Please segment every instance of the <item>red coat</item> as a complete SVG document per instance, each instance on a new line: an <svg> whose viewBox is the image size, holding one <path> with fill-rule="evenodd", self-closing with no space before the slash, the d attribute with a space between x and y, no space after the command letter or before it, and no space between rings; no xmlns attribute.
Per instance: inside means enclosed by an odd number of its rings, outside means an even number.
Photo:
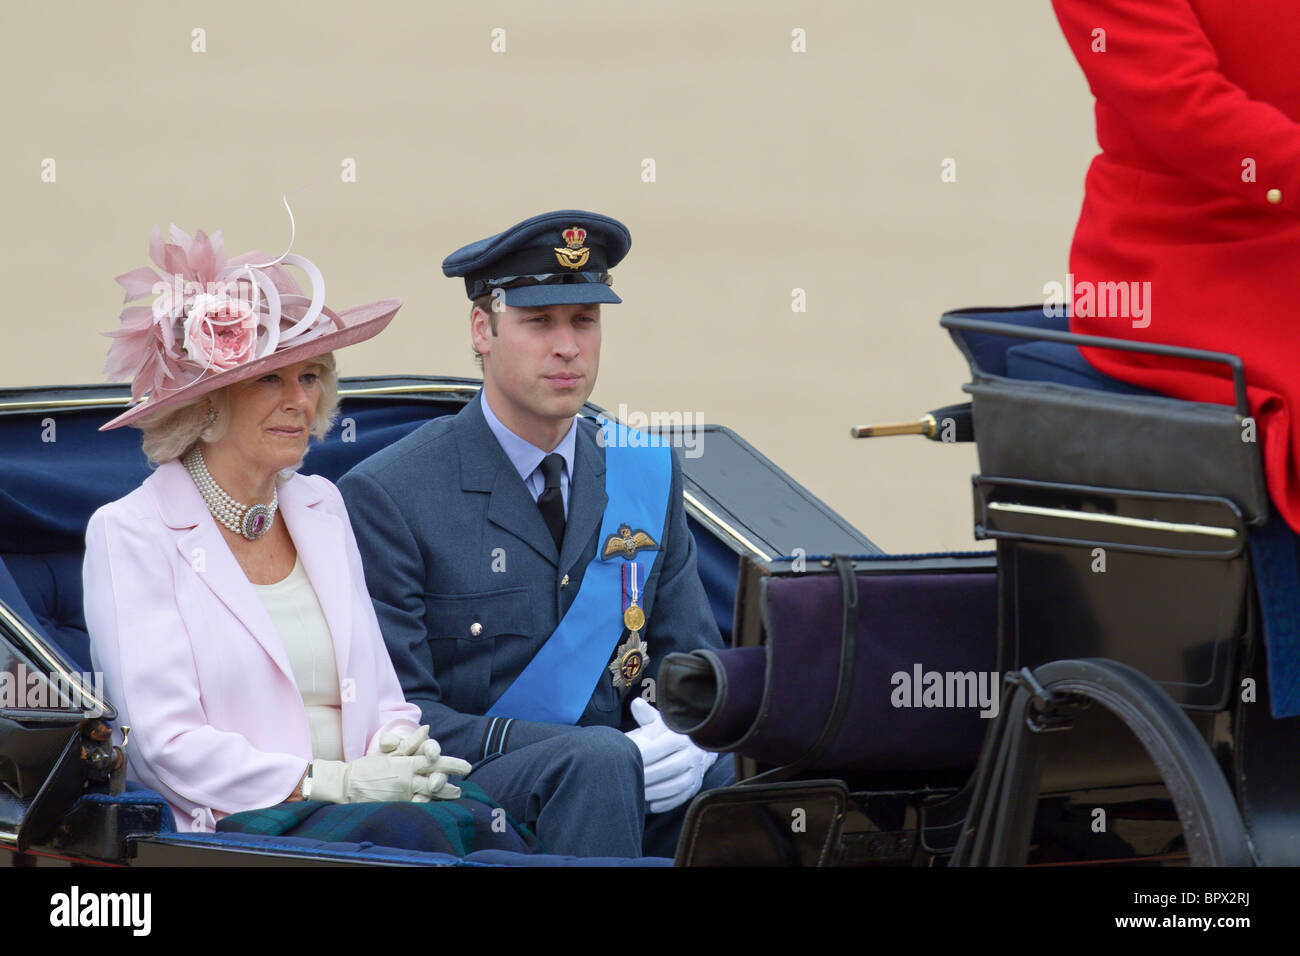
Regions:
<svg viewBox="0 0 1300 956"><path fill-rule="evenodd" d="M1271 498L1290 526L1300 532L1300 2L1288 0L1053 0L1059 22L1096 98L1097 136L1102 149L1087 173L1085 197L1069 260L1075 283L1075 312L1070 325L1075 331L1237 353L1243 360ZM1227 367L1088 349L1085 357L1104 374L1181 398L1231 404L1234 395ZM1147 316L1099 316L1096 299L1083 301L1099 282L1151 282ZM1105 52L1094 52L1098 29L1104 30Z"/></svg>

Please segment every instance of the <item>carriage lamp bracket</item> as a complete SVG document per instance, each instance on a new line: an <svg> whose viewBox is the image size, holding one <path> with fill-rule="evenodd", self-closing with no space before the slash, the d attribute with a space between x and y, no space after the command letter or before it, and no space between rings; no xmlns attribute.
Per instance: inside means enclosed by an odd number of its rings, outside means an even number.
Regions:
<svg viewBox="0 0 1300 956"><path fill-rule="evenodd" d="M1022 688L1030 695L1025 714L1026 724L1033 733L1055 732L1071 729L1079 712L1089 705L1088 699L1072 694L1054 693L1043 686L1030 668L1024 667L1016 671L1009 671L1004 676L1004 683L1011 688Z"/></svg>

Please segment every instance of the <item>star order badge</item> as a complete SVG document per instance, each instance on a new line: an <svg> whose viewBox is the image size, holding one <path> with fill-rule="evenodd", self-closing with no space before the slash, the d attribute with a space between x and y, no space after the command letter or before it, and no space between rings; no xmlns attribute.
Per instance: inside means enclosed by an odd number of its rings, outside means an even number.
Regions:
<svg viewBox="0 0 1300 956"><path fill-rule="evenodd" d="M629 560L635 557L638 550L658 550L659 545L648 533L640 529L633 530L625 524L619 527L618 533L609 535L604 544L602 550L601 559L605 560L615 557L622 557Z"/></svg>
<svg viewBox="0 0 1300 956"><path fill-rule="evenodd" d="M583 245L587 236L587 231L579 226L573 226L563 231L562 235L566 244L564 248L554 247L557 261L561 266L571 269L577 270L587 263L591 251Z"/></svg>
<svg viewBox="0 0 1300 956"><path fill-rule="evenodd" d="M633 631L626 642L617 649L614 659L609 666L614 687L622 691L628 688L644 670L650 659L647 645L642 642L639 631Z"/></svg>

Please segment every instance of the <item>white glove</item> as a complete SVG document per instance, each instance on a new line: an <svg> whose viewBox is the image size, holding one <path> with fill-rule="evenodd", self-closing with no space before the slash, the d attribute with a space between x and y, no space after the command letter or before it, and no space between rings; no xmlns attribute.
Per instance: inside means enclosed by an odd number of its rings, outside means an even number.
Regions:
<svg viewBox="0 0 1300 956"><path fill-rule="evenodd" d="M650 812L661 813L674 809L692 798L701 788L704 774L717 758L717 754L698 747L685 735L669 730L658 711L643 698L637 697L631 703L631 712L640 727L626 734L638 747L642 754L646 790L645 796Z"/></svg>
<svg viewBox="0 0 1300 956"><path fill-rule="evenodd" d="M464 776L470 772L471 764L461 759L441 755L440 743L428 736L429 725L423 725L403 736L392 732L383 734L380 740L380 752L397 757L410 756L422 756L433 762L429 776L429 788L411 799L415 802L426 802L430 799L454 800L461 796L460 788L448 782L448 775Z"/></svg>
<svg viewBox="0 0 1300 956"><path fill-rule="evenodd" d="M309 799L341 804L367 802L428 802L435 785L440 786L446 782L445 775L432 776L433 761L423 755L407 756L394 756L387 754L372 754L352 761L314 760L312 764Z"/></svg>

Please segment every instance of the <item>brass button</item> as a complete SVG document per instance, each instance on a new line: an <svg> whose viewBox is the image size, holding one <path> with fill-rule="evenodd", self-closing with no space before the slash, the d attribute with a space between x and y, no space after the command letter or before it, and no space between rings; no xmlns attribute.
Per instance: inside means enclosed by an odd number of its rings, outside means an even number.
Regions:
<svg viewBox="0 0 1300 956"><path fill-rule="evenodd" d="M1271 204L1279 204L1282 200L1282 195L1280 189L1272 188L1266 194L1267 201Z"/></svg>
<svg viewBox="0 0 1300 956"><path fill-rule="evenodd" d="M560 583L560 588L566 588L569 582L569 575L565 574L562 579Z"/></svg>
<svg viewBox="0 0 1300 956"><path fill-rule="evenodd" d="M470 625L470 632L471 636L476 637L480 636L483 630L483 626L480 622L476 621Z"/></svg>

